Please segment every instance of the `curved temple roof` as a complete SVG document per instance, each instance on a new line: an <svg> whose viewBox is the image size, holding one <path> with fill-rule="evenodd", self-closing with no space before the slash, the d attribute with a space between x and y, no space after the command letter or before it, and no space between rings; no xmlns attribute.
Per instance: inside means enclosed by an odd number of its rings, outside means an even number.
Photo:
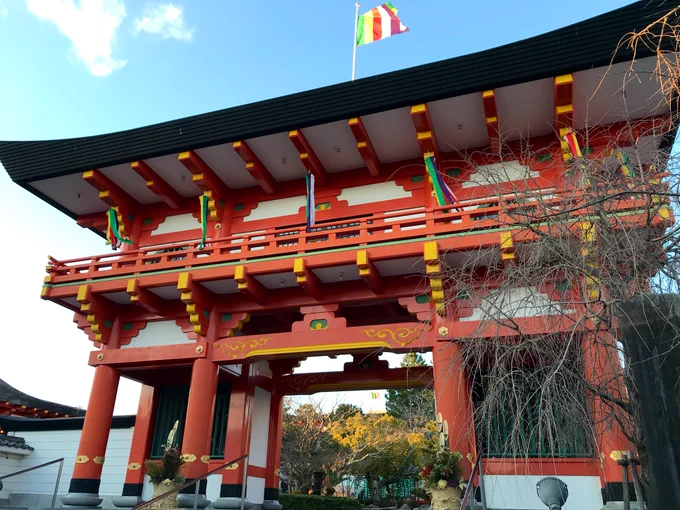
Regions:
<svg viewBox="0 0 680 510"><path fill-rule="evenodd" d="M390 129L395 123L389 120L390 111L420 103L447 100L491 89L508 88L506 104L518 103L513 86L597 68L604 69L612 62L629 62L633 57L629 50L617 47L624 35L645 26L680 4L680 0L645 0L545 34L485 51L313 90L121 132L65 140L0 142L0 161L14 181L73 217L105 209L104 204L97 204L96 197L85 207L69 203L60 196L49 196L48 190L56 189L49 180L93 169L105 169L110 178L125 181L130 162L176 154L183 151L216 148L221 144L260 137L269 138L254 150L268 167L263 154L284 150L272 140L277 134L299 129L320 130L316 138L324 140L341 132L322 129L335 129L330 123L358 116L386 115L378 122L380 129ZM232 187L239 188L255 184L244 171L239 173L230 153L221 153L223 169L217 173ZM277 182L305 175L278 171L274 167L272 171ZM398 142L391 141L387 161L399 160ZM350 154L342 167L330 171L350 170L352 158ZM172 168L161 161L158 173L173 173ZM449 104L443 115L466 110ZM653 56L649 50L640 48L637 59ZM61 188L73 188L73 181L63 182ZM543 85L548 94L552 94L552 83ZM192 196L191 190L178 190L185 196ZM304 132L314 146L312 136ZM545 113L550 116L551 106Z"/></svg>
<svg viewBox="0 0 680 510"><path fill-rule="evenodd" d="M11 407L20 407L25 406L28 413L35 409L35 414L39 415L44 413L49 414L76 417L85 415L85 410L40 399L21 392L4 381L0 378L0 408L6 403Z"/></svg>

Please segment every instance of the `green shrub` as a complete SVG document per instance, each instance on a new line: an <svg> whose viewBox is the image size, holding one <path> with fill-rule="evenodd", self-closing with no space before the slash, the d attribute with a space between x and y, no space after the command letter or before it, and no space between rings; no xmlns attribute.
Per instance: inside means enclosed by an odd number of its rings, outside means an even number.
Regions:
<svg viewBox="0 0 680 510"><path fill-rule="evenodd" d="M362 510L362 505L358 500L354 499L338 497L289 494L280 494L279 501L284 510Z"/></svg>

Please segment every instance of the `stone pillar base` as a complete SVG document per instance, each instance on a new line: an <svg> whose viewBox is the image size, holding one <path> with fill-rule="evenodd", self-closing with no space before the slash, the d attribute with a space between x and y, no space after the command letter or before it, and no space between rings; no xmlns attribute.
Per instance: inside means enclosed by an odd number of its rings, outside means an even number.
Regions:
<svg viewBox="0 0 680 510"><path fill-rule="evenodd" d="M207 499L203 494L198 494L198 497L194 494L181 493L177 495L177 506L180 508L194 508L194 506L197 508L205 508L210 505L211 501Z"/></svg>
<svg viewBox="0 0 680 510"><path fill-rule="evenodd" d="M142 498L138 496L119 496L117 497L113 497L112 500L113 505L119 508L132 508L144 502Z"/></svg>
<svg viewBox="0 0 680 510"><path fill-rule="evenodd" d="M279 510L283 507L282 506L278 500L265 500L262 505L262 509L265 510Z"/></svg>
<svg viewBox="0 0 680 510"><path fill-rule="evenodd" d="M219 509L228 509L233 510L241 508L241 497L221 497L212 503L212 508ZM248 509L252 507L252 503L245 499L244 504L244 509Z"/></svg>
<svg viewBox="0 0 680 510"><path fill-rule="evenodd" d="M96 493L69 493L61 498L62 504L67 507L76 507L80 509L93 508L99 509L103 499Z"/></svg>

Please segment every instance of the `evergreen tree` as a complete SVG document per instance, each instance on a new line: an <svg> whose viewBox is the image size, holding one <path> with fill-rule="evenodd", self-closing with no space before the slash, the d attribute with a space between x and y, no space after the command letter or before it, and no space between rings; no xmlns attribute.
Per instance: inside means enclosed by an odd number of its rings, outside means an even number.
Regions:
<svg viewBox="0 0 680 510"><path fill-rule="evenodd" d="M426 389L415 389L387 390L386 401L386 409L388 414L404 421L409 424L409 428L414 429L422 427L427 422L435 419L435 402L433 389L428 388ZM400 365L405 368L427 366L427 364L422 356L418 353L408 353L404 357Z"/></svg>

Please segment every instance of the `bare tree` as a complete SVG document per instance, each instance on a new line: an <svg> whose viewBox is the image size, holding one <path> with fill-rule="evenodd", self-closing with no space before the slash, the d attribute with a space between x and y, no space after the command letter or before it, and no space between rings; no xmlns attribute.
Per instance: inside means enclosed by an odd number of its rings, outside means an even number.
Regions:
<svg viewBox="0 0 680 510"><path fill-rule="evenodd" d="M583 128L574 133L584 150L574 155L568 146L562 146L558 132L549 140L504 141L503 133L497 150L461 153L459 161L441 163L473 169L458 176L460 182L479 186L481 199L458 202L447 211L452 223L470 224L470 230L490 229L498 233L501 248L482 246L476 251L443 253L442 274L448 315L462 321L479 321L479 327L460 341L462 362L471 377L470 397L474 401L477 438L492 455L522 458L533 456L584 456L601 452L596 443L605 431L620 430L636 447L645 468L646 452L637 403L637 390L626 363L627 355L617 337L616 304L651 291L676 291L680 282L679 229L672 214L678 208L680 165L667 144L658 141L672 130L668 115L636 120L637 112L625 111L621 123ZM624 106L627 86L635 80L667 80L671 75L677 84L678 70L668 57L651 75L640 76L634 66L619 75ZM567 156L563 171L554 156L564 150ZM648 99L660 104L672 104L665 95ZM663 92L676 92L674 88L662 87ZM674 24L673 37L680 33Z"/></svg>

